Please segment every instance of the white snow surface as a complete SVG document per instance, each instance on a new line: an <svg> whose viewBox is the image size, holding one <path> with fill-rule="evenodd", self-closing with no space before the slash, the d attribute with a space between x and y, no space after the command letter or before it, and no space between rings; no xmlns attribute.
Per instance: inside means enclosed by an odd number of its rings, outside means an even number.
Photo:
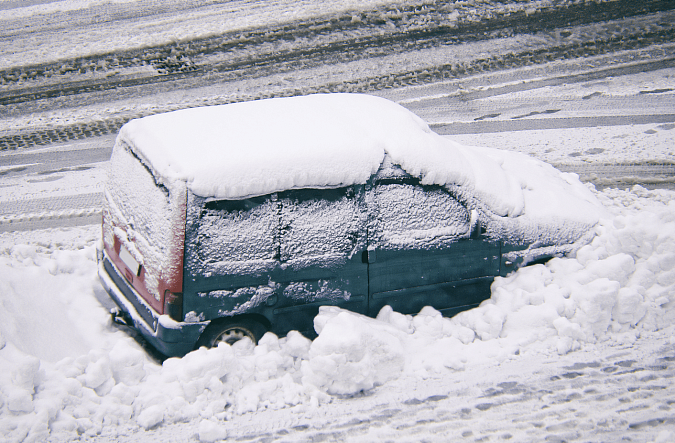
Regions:
<svg viewBox="0 0 675 443"><path fill-rule="evenodd" d="M276 26L328 14L345 13L358 15L360 11L372 9L389 4L405 5L407 1L391 0L344 0L328 2L319 0L272 0L257 2L248 0L210 1L163 0L157 13L157 0L62 0L58 1L23 2L0 1L0 24L12 30L21 30L27 22L30 31L19 38L6 40L0 50L0 67L5 68L57 61L140 48L164 45L265 26ZM509 4L483 5L487 13L525 10L531 13L550 5L552 0L530 1L524 8L520 3ZM67 27L44 25L43 21L45 16L66 22L73 21L72 14L78 12L84 17L88 15L104 17L108 14L123 13L123 19L83 21ZM458 2L457 8L475 9L475 2ZM12 5L5 8L3 3ZM165 8L171 12L161 12ZM174 12L180 7L180 13Z"/></svg>
<svg viewBox="0 0 675 443"><path fill-rule="evenodd" d="M471 384L473 369L545 354L564 354L598 346L630 345L642 337L671 327L675 318L675 192L636 187L629 191L607 190L597 193L608 213L594 229L595 239L572 256L553 259L547 264L528 267L494 281L491 298L476 308L445 319L435 309L425 308L415 316L405 316L385 307L375 320L333 307L324 307L314 321L318 337L313 342L294 332L281 339L268 332L256 347L249 341L194 351L183 358L170 358L161 365L150 359L133 339L110 325L104 293L96 278L95 245L97 229L89 228L0 235L0 435L3 441L68 441L102 434L114 439L117 432L127 433L177 423L192 426L199 441L216 441L228 436L228 419L265 410L288 409L290 414L319 409L326 403L337 404L362 391L376 395L380 387L441 378L460 370Z"/></svg>
<svg viewBox="0 0 675 443"><path fill-rule="evenodd" d="M361 94L318 94L308 96L272 99L182 110L133 120L121 129L118 140L126 142L163 181L186 181L189 189L198 196L233 199L266 194L287 189L333 187L365 183L383 162L385 155L411 175L420 178L423 184L437 184L455 189L471 207L476 205L498 217L523 217L523 223L545 220L565 220L586 229L596 223L602 213L595 199L574 175L561 173L549 165L523 155L494 149L464 146L436 134L418 117L401 106L382 98Z"/></svg>

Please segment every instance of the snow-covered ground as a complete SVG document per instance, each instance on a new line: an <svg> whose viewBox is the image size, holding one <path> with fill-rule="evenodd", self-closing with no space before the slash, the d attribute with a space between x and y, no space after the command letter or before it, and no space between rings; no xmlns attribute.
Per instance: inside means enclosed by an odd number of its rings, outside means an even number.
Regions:
<svg viewBox="0 0 675 443"><path fill-rule="evenodd" d="M319 16L375 9L380 6L415 4L419 2L384 0L344 0L329 2L314 0L279 0L260 2L245 0L232 0L225 2L210 2L169 0L158 5L156 0L103 0L89 1L77 0L41 1L31 3L2 0L0 4L0 22L7 33L15 35L29 28L30 34L21 38L6 38L0 51L0 68L4 68L42 63L151 46L162 45L263 26L272 26ZM539 0L526 3L479 2L471 1L457 3L455 9L471 11L476 16L527 10L529 14L558 2L550 0Z"/></svg>
<svg viewBox="0 0 675 443"><path fill-rule="evenodd" d="M256 348L243 344L198 352L158 364L130 336L112 326L107 313L112 304L96 278L95 245L101 235L99 226L0 233L0 431L3 441L215 441L224 437L300 441L325 438L364 441L387 439L446 441L460 438L523 441L559 440L616 441L627 435L638 441L671 441L675 435L675 419L672 415L674 339L675 255L675 191L635 189L595 191L610 213L596 229L595 240L573 256L522 270L493 284L493 298L478 308L445 320L430 308L411 318L385 310L376 321L341 311L326 310L315 320L320 335L313 343L295 334L280 339L268 334ZM541 145L549 142L575 161L615 162L614 148L589 153L594 139L620 144L627 159L634 145L634 158L643 161L651 156L667 161L672 154L671 126L638 126L540 131L540 143L527 131L449 137L470 144L492 144L544 156ZM58 181L3 178L1 200L95 192L105 179L105 163L91 170L65 172ZM45 149L67 150L82 147L76 144ZM670 79L660 70L651 79Z"/></svg>
<svg viewBox="0 0 675 443"><path fill-rule="evenodd" d="M442 441L476 439L615 441L630 435L634 441L673 441L675 421L671 413L673 391L675 264L675 191L648 191L639 187L631 190L608 189L596 194L609 210L592 243L573 256L528 268L495 282L491 299L478 308L446 320L429 308L413 318L384 311L376 321L345 312L327 310L315 320L320 336L312 343L295 334L282 339L269 335L255 348L244 344L198 352L158 364L130 336L110 325L107 311L112 305L96 278L95 252L100 226L0 233L0 435L3 441L214 441L224 438L294 441L325 439L365 441L389 439ZM630 154L624 133L629 131L637 159L649 159L648 149L662 145L659 157L668 161L671 128L654 126L542 131L539 139L581 156L567 157L577 161L613 161L612 150L588 154L590 139L621 143ZM61 180L30 182L31 176L22 178L19 195L16 179L3 178L2 200L96 191L105 177L105 164L92 170L64 172ZM528 153L545 154L527 132L451 137L472 144L491 143ZM77 145L47 149L79 149Z"/></svg>
<svg viewBox="0 0 675 443"><path fill-rule="evenodd" d="M96 277L95 246L100 237L100 226L0 233L0 442L41 441L215 441L227 438L255 441L388 440L411 441L509 440L514 441L675 441L675 417L672 413L675 369L675 191L635 189L594 191L609 213L595 229L596 238L575 255L521 270L494 283L491 298L480 307L446 320L429 308L412 317L384 310L376 320L329 308L314 320L320 337L311 342L294 333L282 339L268 334L256 348L247 343L196 352L159 364L128 334L109 324L110 301ZM510 132L450 136L454 141L521 151L554 163L670 162L675 158L673 124L639 125ZM562 88L525 92L477 101L476 113L452 120L470 122L511 104L511 113L494 118L508 120L536 102L545 108L550 99L584 100L594 114L593 100L671 88L660 96L672 97L672 68L641 77L627 76ZM101 192L106 163L90 168L37 177L1 177L0 202ZM94 52L101 46L92 33L112 34L105 22L83 36L57 34L79 44L63 45L58 39L18 40L3 54L2 65L16 64L25 49L35 61L51 54L60 58L67 51ZM37 1L21 12L39 22L42 14L121 2ZM326 2L279 2L280 8L297 18ZM1 0L0 21L16 16L18 2ZM217 7L242 7L239 17L250 17L249 2L229 2ZM223 31L216 22L204 22L199 35ZM88 149L77 143L45 150ZM138 44L120 33L120 44ZM188 31L167 25L158 16L156 26ZM163 42L179 37L158 33ZM188 25L205 17L196 13ZM563 108L561 116L578 116ZM127 2L147 8L148 2Z"/></svg>
<svg viewBox="0 0 675 443"><path fill-rule="evenodd" d="M315 321L319 337L311 342L294 333L282 339L268 334L256 348L245 344L193 352L183 359L169 359L160 365L131 337L110 324L108 313L111 303L96 278L95 245L100 237L99 226L0 233L0 344L0 433L5 441L215 441L226 438L292 441L324 439L367 441L387 439L445 441L463 438L476 439L615 441L627 435L638 441L671 441L675 435L675 419L671 414L673 389L675 266L675 191L635 189L594 191L609 213L595 229L596 238L574 256L531 267L494 282L491 299L478 308L446 320L431 308L411 317L384 310L376 320L337 310L326 309ZM97 174L91 170L67 172L62 180L23 183L24 198L94 190L106 176L102 164ZM501 133L499 145L526 152L538 143L524 143L523 133ZM614 127L615 135L632 130L637 146L646 146L652 135L639 127ZM586 152L588 139L578 133L560 145L572 152ZM614 138L610 129L589 130L598 139ZM611 153L582 154L589 163L595 158L612 159ZM542 131L542 138L554 142L560 135L557 131ZM3 178L3 194L16 187ZM476 134L474 141L487 140Z"/></svg>

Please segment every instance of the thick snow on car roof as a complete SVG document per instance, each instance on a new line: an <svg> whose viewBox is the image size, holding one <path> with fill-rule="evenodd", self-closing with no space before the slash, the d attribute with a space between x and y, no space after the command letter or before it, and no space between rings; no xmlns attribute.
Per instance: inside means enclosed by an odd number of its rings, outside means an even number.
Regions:
<svg viewBox="0 0 675 443"><path fill-rule="evenodd" d="M365 182L378 168L387 149L426 148L424 144L440 142L421 119L394 103L372 96L352 94L321 94L309 96L272 99L184 110L152 116L129 122L120 133L162 178L186 180L190 189L201 197L238 198L249 195L260 195L292 188L315 187L332 187Z"/></svg>
<svg viewBox="0 0 675 443"><path fill-rule="evenodd" d="M401 106L382 98L359 94L319 94L308 96L272 99L182 110L130 121L120 131L119 140L126 142L162 182L184 180L191 192L203 197L234 199L297 188L334 187L365 183L378 169L386 156L423 183L446 186L470 207L497 217L557 220L558 224L564 220L584 225L586 229L597 222L600 209L592 194L571 174L561 173L549 165L521 154L494 149L463 146L433 132L424 121Z"/></svg>

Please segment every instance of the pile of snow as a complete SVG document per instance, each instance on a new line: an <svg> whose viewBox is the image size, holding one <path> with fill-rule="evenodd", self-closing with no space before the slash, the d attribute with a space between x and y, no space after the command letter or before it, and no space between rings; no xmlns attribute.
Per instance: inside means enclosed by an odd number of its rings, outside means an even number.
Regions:
<svg viewBox="0 0 675 443"><path fill-rule="evenodd" d="M110 326L106 310L99 301L103 292L97 280L93 244L74 251L31 245L17 245L6 249L0 258L0 433L9 441L69 441L81 435L107 434L175 422L193 422L201 442L227 438L226 418L265 409L291 408L299 413L344 396L370 390L400 379L441 377L449 371L467 370L476 365L489 365L542 353L553 355L567 353L601 342L631 344L643 333L671 326L675 317L675 191L650 191L637 187L630 191L607 190L597 194L612 215L595 227L596 238L572 257L552 259L548 264L524 268L493 283L492 297L479 307L448 319L428 307L415 316L405 316L385 307L375 320L329 306L314 319L318 337L313 342L294 332L283 338L267 333L256 347L249 341L194 351L181 359L171 358L158 365L127 335Z"/></svg>

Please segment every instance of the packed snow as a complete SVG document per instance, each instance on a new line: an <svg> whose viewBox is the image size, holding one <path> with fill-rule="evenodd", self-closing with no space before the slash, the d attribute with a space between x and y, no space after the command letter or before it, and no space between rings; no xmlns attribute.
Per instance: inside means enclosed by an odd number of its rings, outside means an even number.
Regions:
<svg viewBox="0 0 675 443"><path fill-rule="evenodd" d="M328 2L313 0L278 0L263 2L252 2L248 0L232 0L225 2L215 2L166 0L162 2L162 8L157 7L155 0L70 0L19 2L4 0L0 2L0 22L10 32L19 32L27 26L32 32L20 39L8 37L0 51L0 67L7 68L130 50L145 47L165 45L266 26L272 27L332 14L351 14L376 9L384 5L406 5L407 1L379 0L342 0L338 2ZM550 0L541 0L526 3L457 2L456 9L489 15L526 10L529 14L555 3ZM66 20L74 23L66 28L59 25ZM448 22L452 25L453 13L448 13ZM382 15L383 20L389 20L385 11ZM72 17L76 11L81 17ZM45 20L45 16L54 20Z"/></svg>
<svg viewBox="0 0 675 443"><path fill-rule="evenodd" d="M0 55L0 66L7 67L108 53L112 51L122 51L143 47L163 45L266 25L273 25L291 21L305 19L322 14L366 7L376 7L390 1L344 1L327 3L314 0L299 1L280 0L259 4L244 0L223 2L173 1L162 2L168 13L157 13L157 7L153 0L99 0L93 1L71 0L60 0L24 5L13 2L0 2L0 23L4 22L9 29L22 28L26 20L34 20L39 24L38 31L21 39L9 39ZM78 12L85 18L90 14L104 18L75 23L79 25L65 29L59 26L54 29L44 20L44 16L60 17L72 20L72 12ZM10 3L12 7L4 8L2 3ZM69 45L62 45L62 41L69 41Z"/></svg>
<svg viewBox="0 0 675 443"><path fill-rule="evenodd" d="M0 368L0 433L6 441L67 441L81 436L113 435L120 430L145 429L181 422L192 424L201 441L215 441L226 437L228 419L266 409L288 408L291 414L343 400L364 391L376 394L381 387L415 379L433 379L463 369L469 378L472 369L542 354L565 354L599 344L631 345L642 335L670 327L675 319L675 192L636 187L629 191L610 189L595 194L609 211L594 230L595 238L574 255L519 270L504 278L497 278L492 287L492 297L476 308L447 319L429 307L414 316L398 314L385 306L375 320L333 307L323 308L313 323L319 335L313 342L294 332L282 338L267 333L256 347L249 341L194 351L182 359L172 358L158 364L129 336L110 325L105 296L96 277L95 248L97 229L25 233L26 244L13 244L20 235L0 234L3 247L0 259Z"/></svg>

